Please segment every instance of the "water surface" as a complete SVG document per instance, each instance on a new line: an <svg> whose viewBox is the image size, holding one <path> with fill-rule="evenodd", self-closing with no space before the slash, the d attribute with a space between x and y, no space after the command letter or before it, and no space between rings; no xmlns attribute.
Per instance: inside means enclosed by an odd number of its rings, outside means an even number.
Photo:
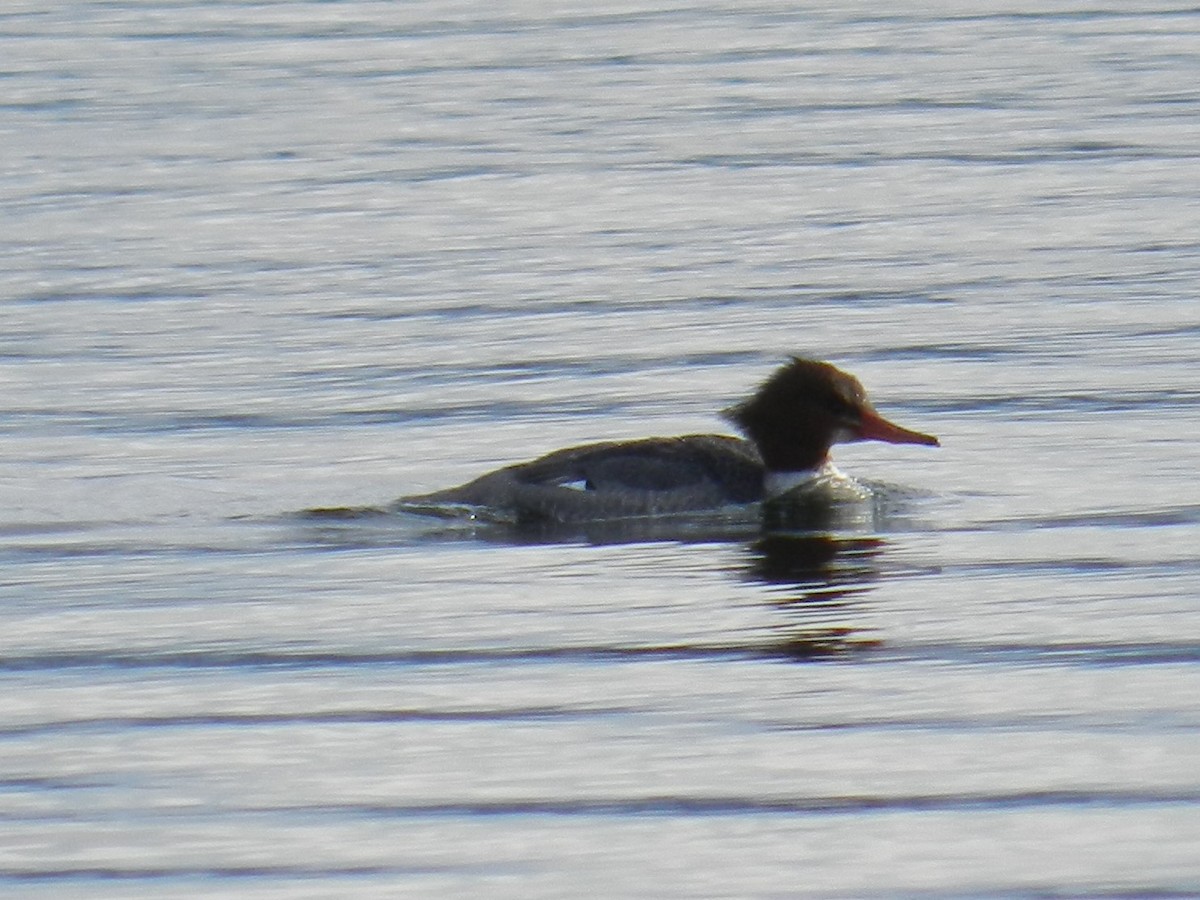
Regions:
<svg viewBox="0 0 1200 900"><path fill-rule="evenodd" d="M0 558L0 891L52 897L579 896L729 897L1190 896L1199 892L1200 492L1196 484L1200 142L1196 11L1174 4L888 10L866 4L565 7L350 3L14 3L0 14L4 232L0 237ZM814 535L586 533L551 542L394 517L312 518L305 509L376 507L575 442L721 429L717 415L793 351L825 357L861 377L885 415L941 437L944 448L840 447L842 469L910 488L921 497L881 527Z"/></svg>

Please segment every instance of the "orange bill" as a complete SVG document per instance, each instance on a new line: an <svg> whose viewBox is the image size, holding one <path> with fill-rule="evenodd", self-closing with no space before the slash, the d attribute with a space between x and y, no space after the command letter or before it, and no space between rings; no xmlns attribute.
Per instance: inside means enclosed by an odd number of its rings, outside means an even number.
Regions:
<svg viewBox="0 0 1200 900"><path fill-rule="evenodd" d="M885 419L870 408L862 410L862 418L858 439L863 440L876 440L896 444L917 444L933 446L941 446L938 437L906 429Z"/></svg>

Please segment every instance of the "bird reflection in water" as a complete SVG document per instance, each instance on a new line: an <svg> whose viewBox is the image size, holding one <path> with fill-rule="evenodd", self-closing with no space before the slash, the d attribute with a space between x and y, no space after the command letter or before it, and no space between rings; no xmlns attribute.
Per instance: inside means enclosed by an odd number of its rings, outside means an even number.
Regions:
<svg viewBox="0 0 1200 900"><path fill-rule="evenodd" d="M879 536L854 536L826 533L777 531L767 533L748 546L749 563L745 571L746 580L769 586L775 595L773 603L788 620L778 626L780 633L763 648L766 653L794 660L809 660L874 649L880 642L863 634L861 630L844 624L830 625L829 619L850 617L864 595L880 577L879 560L887 544Z"/></svg>
<svg viewBox="0 0 1200 900"><path fill-rule="evenodd" d="M582 542L597 545L656 542L741 544L745 562L736 569L739 580L767 588L772 606L782 619L771 626L770 638L752 640L749 645L717 647L722 653L737 649L759 656L798 661L822 659L879 648L881 642L859 625L851 624L861 611L866 594L884 577L882 558L889 543L878 534L897 522L904 507L891 493L877 490L834 503L821 493L793 495L784 503L767 503L739 510L737 515L634 518L571 523L443 520L444 528L429 528L427 519L421 519L420 540L476 541L517 545L535 545ZM394 543L404 533L391 529L395 515L384 509L336 510L307 510L303 519L320 530L324 540L344 543L352 531L358 544Z"/></svg>

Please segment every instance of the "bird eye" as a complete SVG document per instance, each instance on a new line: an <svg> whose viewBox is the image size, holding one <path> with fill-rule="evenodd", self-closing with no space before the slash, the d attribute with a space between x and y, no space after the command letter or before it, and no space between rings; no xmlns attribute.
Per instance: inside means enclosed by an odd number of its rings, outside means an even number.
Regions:
<svg viewBox="0 0 1200 900"><path fill-rule="evenodd" d="M857 423L860 419L860 404L840 391L836 391L829 399L828 410L834 418L847 423Z"/></svg>

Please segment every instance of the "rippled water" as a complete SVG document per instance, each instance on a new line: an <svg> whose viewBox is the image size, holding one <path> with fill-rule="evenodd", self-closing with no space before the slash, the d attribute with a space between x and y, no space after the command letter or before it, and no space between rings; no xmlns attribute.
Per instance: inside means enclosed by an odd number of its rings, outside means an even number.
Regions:
<svg viewBox="0 0 1200 900"><path fill-rule="evenodd" d="M877 4L609 6L232 2L8 4L0 14L1 201L0 456L0 892L53 897L602 896L708 897L1191 896L1200 893L1200 489L1197 485L1200 229L1200 14L1172 3L884 9ZM881 525L814 535L597 529L551 539L387 515L313 516L305 510L372 507L584 440L721 429L717 416L791 351L826 357L861 377L886 415L942 438L943 448L841 447L842 469L910 488L914 499Z"/></svg>

